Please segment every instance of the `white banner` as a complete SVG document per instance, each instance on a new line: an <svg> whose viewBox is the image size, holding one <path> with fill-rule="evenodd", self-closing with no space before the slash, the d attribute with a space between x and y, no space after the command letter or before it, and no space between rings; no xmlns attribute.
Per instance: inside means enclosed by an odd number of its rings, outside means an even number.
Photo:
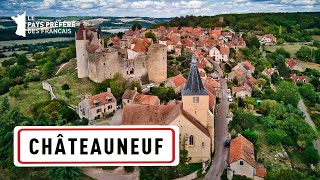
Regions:
<svg viewBox="0 0 320 180"><path fill-rule="evenodd" d="M52 166L175 166L179 164L179 128L176 126L19 126L14 129L14 164L19 167Z"/></svg>

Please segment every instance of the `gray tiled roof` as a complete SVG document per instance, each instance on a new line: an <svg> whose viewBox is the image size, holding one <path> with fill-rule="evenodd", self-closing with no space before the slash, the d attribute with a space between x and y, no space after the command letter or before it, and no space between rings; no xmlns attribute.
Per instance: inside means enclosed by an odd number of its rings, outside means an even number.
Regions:
<svg viewBox="0 0 320 180"><path fill-rule="evenodd" d="M200 74L197 67L197 60L194 54L193 53L192 60L190 70L186 84L183 90L182 95L208 95L208 94L204 87L201 79Z"/></svg>

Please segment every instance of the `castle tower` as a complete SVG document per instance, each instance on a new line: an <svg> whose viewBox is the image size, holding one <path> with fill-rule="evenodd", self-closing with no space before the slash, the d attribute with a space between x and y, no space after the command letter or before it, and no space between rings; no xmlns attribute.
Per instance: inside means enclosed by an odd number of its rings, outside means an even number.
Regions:
<svg viewBox="0 0 320 180"><path fill-rule="evenodd" d="M79 28L75 35L76 43L76 53L78 78L81 78L88 77L88 53L86 48L87 46L88 41L86 35L86 30L83 24L84 23L81 23Z"/></svg>
<svg viewBox="0 0 320 180"><path fill-rule="evenodd" d="M183 110L187 112L197 119L204 127L208 127L208 120L209 100L209 96L203 85L197 66L197 60L195 56L193 54L190 70L186 84L182 92L182 94Z"/></svg>
<svg viewBox="0 0 320 180"><path fill-rule="evenodd" d="M165 45L159 44L153 44L149 46L147 57L147 61L148 75L149 81L153 82L158 83L165 81L167 78L167 48Z"/></svg>
<svg viewBox="0 0 320 180"><path fill-rule="evenodd" d="M97 51L91 52L89 52L89 61L88 65L89 71L89 77L92 81L100 83L105 80L107 79L111 79L115 73L120 72L119 59L118 51L116 49L112 48L105 48Z"/></svg>

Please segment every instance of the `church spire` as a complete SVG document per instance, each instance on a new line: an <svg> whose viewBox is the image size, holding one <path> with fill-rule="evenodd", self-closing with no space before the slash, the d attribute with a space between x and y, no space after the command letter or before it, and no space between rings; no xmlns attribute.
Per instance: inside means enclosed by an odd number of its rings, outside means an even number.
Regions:
<svg viewBox="0 0 320 180"><path fill-rule="evenodd" d="M197 67L197 60L194 54L193 53L192 58L190 70L187 81L182 93L183 96L188 95L208 95L208 94L204 87L201 79L200 74Z"/></svg>

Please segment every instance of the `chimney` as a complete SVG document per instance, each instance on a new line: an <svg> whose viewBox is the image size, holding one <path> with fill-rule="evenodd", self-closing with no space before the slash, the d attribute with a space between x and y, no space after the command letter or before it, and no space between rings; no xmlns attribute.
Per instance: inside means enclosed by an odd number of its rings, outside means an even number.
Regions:
<svg viewBox="0 0 320 180"><path fill-rule="evenodd" d="M108 87L107 89L108 90L106 91L111 93L111 88Z"/></svg>
<svg viewBox="0 0 320 180"><path fill-rule="evenodd" d="M134 87L134 90L137 91L138 91L137 87Z"/></svg>

